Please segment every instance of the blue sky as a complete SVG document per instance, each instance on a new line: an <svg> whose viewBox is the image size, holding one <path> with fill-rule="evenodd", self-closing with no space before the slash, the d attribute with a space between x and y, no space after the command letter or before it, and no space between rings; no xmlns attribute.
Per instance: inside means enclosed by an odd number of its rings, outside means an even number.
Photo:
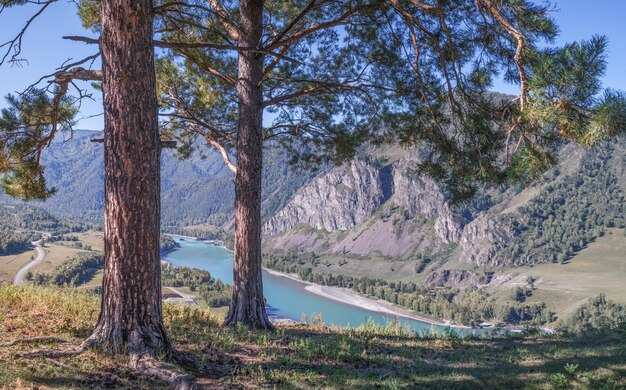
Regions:
<svg viewBox="0 0 626 390"><path fill-rule="evenodd" d="M43 75L51 72L69 58L79 59L95 53L95 47L80 43L67 41L60 38L65 35L87 35L75 13L75 7L73 3L63 0L52 6L34 22L24 38L22 56L29 61L21 67L5 65L0 68L0 96L20 91ZM561 43L588 38L595 34L605 35L609 38L608 59L608 67L604 82L607 87L626 91L626 24L623 19L626 14L626 0L562 0L552 2L558 12L553 13L562 31L556 43ZM0 17L0 42L11 39L37 7L31 5L6 10ZM84 102L79 118L86 117L79 122L77 128L102 130L102 117L86 118L101 112L101 96L95 93L96 102ZM494 88L502 92L517 93L517 87L499 83ZM0 101L0 107L4 106L4 101Z"/></svg>

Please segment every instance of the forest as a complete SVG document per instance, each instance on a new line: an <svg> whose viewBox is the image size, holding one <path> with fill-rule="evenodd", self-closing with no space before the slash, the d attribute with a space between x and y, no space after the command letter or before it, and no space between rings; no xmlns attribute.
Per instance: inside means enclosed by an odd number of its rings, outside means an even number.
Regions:
<svg viewBox="0 0 626 390"><path fill-rule="evenodd" d="M513 221L514 237L498 255L518 265L542 263L565 263L575 254L599 237L603 235L606 228L615 228L626 229L626 198L609 166L608 153L614 146L607 146L590 150L581 163L579 171L553 184L548 184L544 190L526 206L520 208L521 220ZM548 176L542 180L550 183L555 176Z"/></svg>
<svg viewBox="0 0 626 390"><path fill-rule="evenodd" d="M174 266L168 263L164 263L161 268L162 276L162 282L164 286L179 287L188 287L193 294L197 294L210 307L220 307L229 306L232 289L230 285L225 285L221 280L212 278L208 271L179 266Z"/></svg>
<svg viewBox="0 0 626 390"><path fill-rule="evenodd" d="M100 271L104 264L104 256L100 253L91 253L87 254L81 254L77 256L66 259L63 263L54 268L51 272L39 273L41 272L29 272L26 276L26 280L33 282L36 285L52 285L60 287L75 287L86 283L94 277L96 273Z"/></svg>
<svg viewBox="0 0 626 390"><path fill-rule="evenodd" d="M40 235L26 232L22 233L16 232L15 229L0 226L0 255L6 255L20 253L30 249L32 239L40 239Z"/></svg>

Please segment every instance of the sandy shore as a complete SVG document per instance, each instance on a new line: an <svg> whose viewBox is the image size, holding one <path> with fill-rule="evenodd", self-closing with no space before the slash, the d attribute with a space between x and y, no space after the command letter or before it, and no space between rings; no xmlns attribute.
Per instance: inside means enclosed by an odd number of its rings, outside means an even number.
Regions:
<svg viewBox="0 0 626 390"><path fill-rule="evenodd" d="M458 328L469 328L465 326L451 325L446 322L441 322L431 319L418 316L408 310L396 306L388 302L370 299L350 290L345 289L314 284L303 280L296 275L287 274L265 268L264 270L273 275L280 276L292 279L302 283L306 285L305 289L310 292L342 303L358 307L375 312L392 315L398 317L406 318L430 324L441 326L448 326Z"/></svg>
<svg viewBox="0 0 626 390"><path fill-rule="evenodd" d="M196 237L181 235L178 234L164 233L164 235L168 235L172 237L176 237L193 240L197 241L198 239Z"/></svg>

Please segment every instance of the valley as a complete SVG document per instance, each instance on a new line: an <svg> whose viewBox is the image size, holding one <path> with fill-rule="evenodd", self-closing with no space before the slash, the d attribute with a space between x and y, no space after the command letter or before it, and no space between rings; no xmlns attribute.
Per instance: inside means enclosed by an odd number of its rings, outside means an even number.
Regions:
<svg viewBox="0 0 626 390"><path fill-rule="evenodd" d="M415 285L420 294L437 296L437 291L450 291L451 308L418 310L418 315L464 324L479 323L484 314L457 313L463 305L462 299L472 299L468 288L476 285L494 306L513 308L518 313L539 311L541 319L523 316L513 324L558 327L584 302L602 292L610 299L625 304L626 288L620 280L626 261L624 254L626 210L624 196L626 144L622 141L587 151L566 144L562 149L560 165L531 186L483 188L470 203L450 205L445 189L431 179L418 173L419 159L414 151L397 148L364 149L355 160L339 167L326 166L317 173L297 174L286 162L286 155L269 152L268 158L273 167L265 181L264 216L264 248L265 266L276 270L304 276L305 280L323 284L338 277L378 280L396 290L382 299L412 310L420 307L412 297L396 298L399 283ZM164 159L164 231L232 244L232 208L218 213L208 203L228 206L231 192L222 184L232 174L218 167L222 162L197 156L181 161L170 155ZM50 201L34 204L53 213L72 211L69 215L88 224L98 225L98 218L90 217L101 212L101 176L96 173L101 157L89 140L93 133L77 132L74 139L52 147L47 158L53 161L51 179L60 192ZM73 233L69 239L45 243L46 259L32 269L35 274L51 272L69 258L102 251L102 234L89 226L89 231ZM26 263L34 252L26 252L3 258L7 267L1 267L5 279ZM383 290L377 292L341 282L336 287L348 287L371 298L380 299ZM203 201L188 203L179 192L185 188L186 194L203 193ZM80 288L99 286L102 273L97 271ZM535 280L527 296L514 298L515 289L529 289L529 278ZM79 159L84 163L73 167L74 175L61 174ZM180 180L204 188L208 193L192 190ZM509 322L502 316L481 320ZM188 287L178 287L183 294L194 294ZM81 200L74 204L73 190L79 192ZM68 154L71 159L59 161L60 152ZM193 209L194 219L187 218ZM165 288L167 294L177 294Z"/></svg>

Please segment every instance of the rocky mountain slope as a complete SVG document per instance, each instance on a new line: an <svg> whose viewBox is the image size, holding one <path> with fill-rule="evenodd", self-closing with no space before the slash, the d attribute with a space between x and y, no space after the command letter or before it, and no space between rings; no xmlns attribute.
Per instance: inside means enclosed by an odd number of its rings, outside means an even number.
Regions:
<svg viewBox="0 0 626 390"><path fill-rule="evenodd" d="M448 202L446 195L433 180L416 172L417 156L409 151L389 162L380 156L376 159L360 158L317 177L295 193L291 201L264 224L265 246L268 251L322 256L398 258L416 262L416 270L424 256L437 260L431 263L431 271L444 263L462 263L491 267L565 261L600 235L606 227L622 227L626 224L625 187L626 148L622 142L585 151L568 145L562 149L560 167L546 174L541 181L527 188L505 188L485 190L472 202L461 207L452 207Z"/></svg>
<svg viewBox="0 0 626 390"><path fill-rule="evenodd" d="M277 148L266 148L265 157L263 213L265 252L333 258L360 258L403 261L402 272L424 273L466 265L473 267L492 267L566 261L575 253L599 236L605 228L624 226L626 215L624 196L626 189L626 140L585 151L568 145L561 150L561 165L532 186L525 188L499 188L482 191L472 202L461 207L452 207L436 182L416 171L418 159L414 151L391 148L384 150L365 150L358 158L341 166L323 169L321 173L295 170L287 164L287 156ZM209 223L228 229L232 220L234 197L233 178L217 154L207 149L181 162L170 149L163 152L162 167L162 213L164 225L191 225ZM78 131L71 140L56 142L45 154L45 164L48 181L59 190L50 200L35 204L69 219L100 222L103 208L103 169L102 146L89 140L102 136L98 133ZM433 280L442 281L436 274Z"/></svg>

